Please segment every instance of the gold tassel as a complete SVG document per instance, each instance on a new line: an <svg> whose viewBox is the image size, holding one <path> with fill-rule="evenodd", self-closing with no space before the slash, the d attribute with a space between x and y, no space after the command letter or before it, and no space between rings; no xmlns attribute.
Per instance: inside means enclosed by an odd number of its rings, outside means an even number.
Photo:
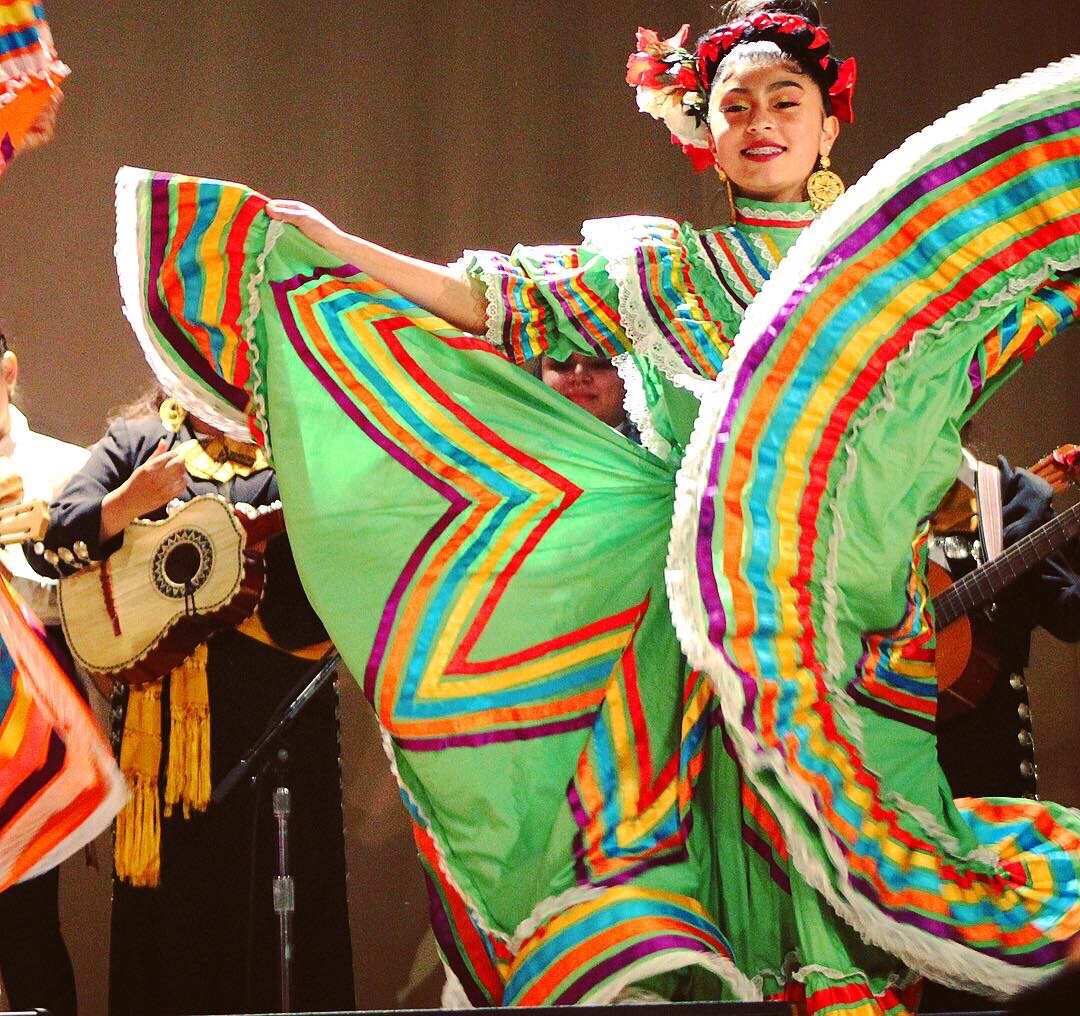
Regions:
<svg viewBox="0 0 1080 1016"><path fill-rule="evenodd" d="M114 846L114 860L117 877L138 887L157 886L160 875L160 813L158 783L161 755L161 681L130 688L120 754L120 768L131 789L131 796L117 817Z"/></svg>
<svg viewBox="0 0 1080 1016"><path fill-rule="evenodd" d="M207 674L208 648L203 643L185 661L173 670L170 676L170 733L165 795L165 815L170 816L176 803L182 805L184 819L189 818L192 810L205 811L209 802L211 789L210 766L210 725Z"/></svg>

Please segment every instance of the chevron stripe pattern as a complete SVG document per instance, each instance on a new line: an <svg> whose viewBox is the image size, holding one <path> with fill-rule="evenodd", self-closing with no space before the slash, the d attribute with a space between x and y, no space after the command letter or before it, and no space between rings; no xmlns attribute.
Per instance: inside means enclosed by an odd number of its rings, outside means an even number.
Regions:
<svg viewBox="0 0 1080 1016"><path fill-rule="evenodd" d="M21 605L5 579L0 579L0 816L0 889L53 867L103 831L126 799L126 789L108 744L88 706L74 688L73 679L58 664L47 647L46 636L38 621Z"/></svg>

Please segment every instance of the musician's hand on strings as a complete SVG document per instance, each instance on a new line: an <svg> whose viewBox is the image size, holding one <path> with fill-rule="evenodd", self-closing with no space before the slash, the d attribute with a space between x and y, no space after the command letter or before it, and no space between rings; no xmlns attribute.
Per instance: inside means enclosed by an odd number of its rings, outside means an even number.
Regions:
<svg viewBox="0 0 1080 1016"><path fill-rule="evenodd" d="M1001 485L1003 536L1004 546L1008 547L1024 536L1045 524L1053 515L1052 500L1053 490L1050 484L1041 477L1025 469L1014 469L1003 456L998 456L998 465L1001 475Z"/></svg>
<svg viewBox="0 0 1080 1016"><path fill-rule="evenodd" d="M186 492L188 476L182 451L178 448L170 450L165 441L161 440L151 456L133 472L127 483L130 487L133 507L139 508L137 517L154 511Z"/></svg>
<svg viewBox="0 0 1080 1016"><path fill-rule="evenodd" d="M130 477L117 489L105 495L102 501L100 532L100 538L103 542L114 537L125 529L135 519L153 512L186 492L188 480L183 451L179 448L169 449L165 440L161 440L149 458L133 471Z"/></svg>

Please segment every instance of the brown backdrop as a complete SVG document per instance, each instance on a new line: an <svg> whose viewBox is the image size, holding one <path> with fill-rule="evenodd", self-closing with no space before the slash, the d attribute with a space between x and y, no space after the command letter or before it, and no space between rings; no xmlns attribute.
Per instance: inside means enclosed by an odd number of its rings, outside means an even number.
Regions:
<svg viewBox="0 0 1080 1016"><path fill-rule="evenodd" d="M48 148L19 160L0 182L0 322L16 343L24 374L19 398L37 428L82 443L100 435L106 409L135 395L149 379L121 313L112 260L111 178L121 163L241 180L274 195L303 197L363 235L422 256L449 261L466 245L505 248L516 241L573 240L585 217L639 211L671 214L704 223L719 209L714 184L690 172L659 126L638 114L621 72L639 22L671 33L686 19L698 30L717 20L706 3L523 0L511 5L464 2L177 2L48 0L48 12L62 55L74 67L57 140ZM835 152L834 167L851 180L914 131L989 86L1080 48L1075 0L835 1L825 10L840 54L859 57L858 124L846 130ZM418 879L402 817L370 716L352 684L343 688L350 875L359 1005L370 1008L434 1000L435 983ZM1076 379L1065 339L1058 341L1000 395L984 414L983 450L1028 462L1058 442L1080 439ZM1080 805L1074 738L1080 716L1080 655L1041 639L1033 667L1036 731L1045 795ZM108 878L72 861L65 868L64 919L76 962L84 1015L104 1012Z"/></svg>

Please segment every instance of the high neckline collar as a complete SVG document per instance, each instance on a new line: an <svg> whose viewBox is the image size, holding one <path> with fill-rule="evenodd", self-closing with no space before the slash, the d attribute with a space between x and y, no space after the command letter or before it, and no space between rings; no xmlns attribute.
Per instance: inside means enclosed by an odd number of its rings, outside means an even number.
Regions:
<svg viewBox="0 0 1080 1016"><path fill-rule="evenodd" d="M809 201L797 202L769 202L743 197L735 197L735 226L753 229L788 230L799 231L812 223L817 215Z"/></svg>

